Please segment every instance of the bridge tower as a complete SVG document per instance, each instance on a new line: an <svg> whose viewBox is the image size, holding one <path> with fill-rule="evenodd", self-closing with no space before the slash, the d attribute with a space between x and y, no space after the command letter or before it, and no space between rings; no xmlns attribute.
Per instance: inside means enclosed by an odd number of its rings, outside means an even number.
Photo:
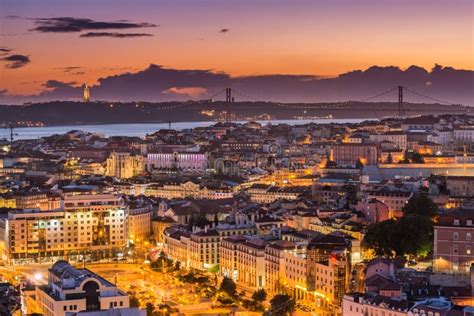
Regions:
<svg viewBox="0 0 474 316"><path fill-rule="evenodd" d="M226 123L230 123L232 121L230 109L230 104L234 102L234 98L232 96L232 89L230 88L226 88L226 112L225 121Z"/></svg>
<svg viewBox="0 0 474 316"><path fill-rule="evenodd" d="M401 85L399 85L398 88L398 114L399 118L401 118L405 117L405 110L403 104L403 91L404 87Z"/></svg>

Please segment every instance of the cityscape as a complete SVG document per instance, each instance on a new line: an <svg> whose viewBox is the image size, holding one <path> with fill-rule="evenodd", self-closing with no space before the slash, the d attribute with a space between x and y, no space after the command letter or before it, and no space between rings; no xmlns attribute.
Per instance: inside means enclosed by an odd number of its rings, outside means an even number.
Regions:
<svg viewBox="0 0 474 316"><path fill-rule="evenodd" d="M448 1L310 1L126 0L36 1L0 0L0 307L0 316L138 316L244 315L288 316L474 316L474 57L472 32L474 4L469 0Z"/></svg>

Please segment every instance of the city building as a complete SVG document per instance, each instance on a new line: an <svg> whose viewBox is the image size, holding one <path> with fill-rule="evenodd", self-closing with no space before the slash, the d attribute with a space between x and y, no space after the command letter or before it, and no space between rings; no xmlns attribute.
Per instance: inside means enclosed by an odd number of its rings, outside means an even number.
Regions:
<svg viewBox="0 0 474 316"><path fill-rule="evenodd" d="M395 149L400 149L405 150L407 147L407 135L404 133L400 131L389 131L391 132L387 132L378 134L371 134L369 138L371 142L379 144L385 141L391 142L395 145Z"/></svg>
<svg viewBox="0 0 474 316"><path fill-rule="evenodd" d="M339 314L343 296L348 288L350 271L351 271L350 248L350 241L345 238L333 235L325 235L314 239L307 245L307 290L311 292L314 297L314 301L319 308Z"/></svg>
<svg viewBox="0 0 474 316"><path fill-rule="evenodd" d="M187 198L204 199L224 199L231 198L238 192L238 187L231 187L222 185L218 186L205 186L188 180L187 182L179 184L162 184L160 185L156 184L148 186L145 190L145 195L148 196L157 197L167 199L183 199Z"/></svg>
<svg viewBox="0 0 474 316"><path fill-rule="evenodd" d="M342 166L354 166L360 161L364 165L369 164L367 165L377 164L379 157L379 151L376 145L372 144L339 144L331 146L331 160Z"/></svg>
<svg viewBox="0 0 474 316"><path fill-rule="evenodd" d="M128 210L128 217L127 221L128 225L128 236L129 240L135 244L148 243L151 236L152 230L151 224L152 210L151 205L142 201L137 201L129 205Z"/></svg>
<svg viewBox="0 0 474 316"><path fill-rule="evenodd" d="M145 157L138 155L132 155L128 152L112 152L109 156L106 161L106 170L105 174L108 176L115 177L121 179L127 179L144 173L145 169Z"/></svg>
<svg viewBox="0 0 474 316"><path fill-rule="evenodd" d="M246 291L253 292L258 289L265 287L265 250L267 242L261 239L253 238L245 241L245 242L237 244L236 254L237 264L237 285Z"/></svg>
<svg viewBox="0 0 474 316"><path fill-rule="evenodd" d="M212 167L208 159L208 154L203 152L190 151L188 152L167 150L162 150L167 152L153 153L147 153L147 170L153 172L154 170L159 171L165 171L180 170L186 172L192 172L201 173L205 172Z"/></svg>
<svg viewBox="0 0 474 316"><path fill-rule="evenodd" d="M458 209L449 211L446 214L440 215L438 220L434 227L434 246L433 255L434 269L436 272L469 274L471 266L474 262L474 205L467 205Z"/></svg>
<svg viewBox="0 0 474 316"><path fill-rule="evenodd" d="M73 257L77 260L84 257L95 258L114 256L123 251L127 244L127 209L121 197L113 194L82 194L66 193L63 199L61 209L52 211L44 211L32 209L16 209L9 212L0 219L0 246L2 259L6 262L17 263L27 263L32 260Z"/></svg>
<svg viewBox="0 0 474 316"><path fill-rule="evenodd" d="M33 306L24 306L27 311L35 311L45 316L65 316L75 312L129 308L129 295L119 290L115 285L87 269L79 269L75 268L66 261L57 261L48 272L48 281L47 285L41 285L36 287L34 301L30 298L25 298L24 302Z"/></svg>

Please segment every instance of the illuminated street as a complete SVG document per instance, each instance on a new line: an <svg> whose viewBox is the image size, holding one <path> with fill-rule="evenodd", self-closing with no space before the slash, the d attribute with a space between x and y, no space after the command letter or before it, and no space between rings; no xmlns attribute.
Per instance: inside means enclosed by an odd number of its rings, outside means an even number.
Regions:
<svg viewBox="0 0 474 316"><path fill-rule="evenodd" d="M94 264L86 265L86 268L96 273L111 282L114 283L122 290L137 298L141 308L145 308L147 303L151 303L157 306L161 304L165 304L187 315L210 314L228 314L232 308L226 307L221 307L203 294L199 292L199 286L195 284L184 283L178 280L176 273L163 273L154 271L146 264L134 264L122 263L120 264L108 263L102 264ZM22 280L28 280L36 284L44 284L47 277L47 270L52 266L47 264L41 265L19 266L14 268L8 267L0 267L0 273L8 282L17 283ZM78 268L83 265L77 265Z"/></svg>

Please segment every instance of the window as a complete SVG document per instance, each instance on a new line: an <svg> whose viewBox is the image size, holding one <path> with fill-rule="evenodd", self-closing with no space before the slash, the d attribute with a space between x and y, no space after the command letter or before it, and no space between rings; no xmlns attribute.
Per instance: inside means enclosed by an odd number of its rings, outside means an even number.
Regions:
<svg viewBox="0 0 474 316"><path fill-rule="evenodd" d="M455 219L453 223L454 226L459 226L459 220L457 219Z"/></svg>
<svg viewBox="0 0 474 316"><path fill-rule="evenodd" d="M453 235L453 240L458 240L459 236L458 232L454 232Z"/></svg>
<svg viewBox="0 0 474 316"><path fill-rule="evenodd" d="M471 246L467 245L469 246L466 246L466 254L469 254L467 255L471 254Z"/></svg>
<svg viewBox="0 0 474 316"><path fill-rule="evenodd" d="M467 241L471 241L471 233L467 233L466 235L466 239Z"/></svg>
<svg viewBox="0 0 474 316"><path fill-rule="evenodd" d="M457 255L458 253L458 245L454 245L453 248L453 254Z"/></svg>

